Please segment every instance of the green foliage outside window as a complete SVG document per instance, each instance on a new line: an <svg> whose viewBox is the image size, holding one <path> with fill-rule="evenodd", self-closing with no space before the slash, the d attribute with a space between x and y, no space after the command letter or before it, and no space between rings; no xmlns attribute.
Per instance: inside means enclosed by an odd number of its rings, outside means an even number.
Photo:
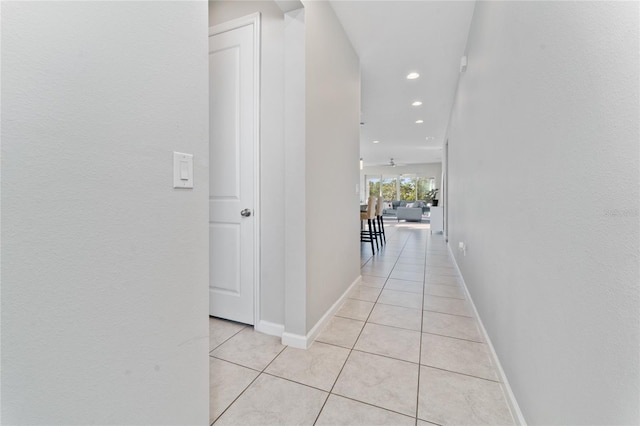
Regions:
<svg viewBox="0 0 640 426"><path fill-rule="evenodd" d="M416 193L416 183L415 178L400 178L400 200L411 201L415 201Z"/></svg>
<svg viewBox="0 0 640 426"><path fill-rule="evenodd" d="M385 201L391 201L397 199L397 187L395 178L385 178L382 182L382 196Z"/></svg>
<svg viewBox="0 0 640 426"><path fill-rule="evenodd" d="M417 187L417 200L420 200L427 201L428 196L431 189L431 179L422 178L418 178Z"/></svg>
<svg viewBox="0 0 640 426"><path fill-rule="evenodd" d="M381 185L380 179L373 179L369 180L369 196L379 197Z"/></svg>

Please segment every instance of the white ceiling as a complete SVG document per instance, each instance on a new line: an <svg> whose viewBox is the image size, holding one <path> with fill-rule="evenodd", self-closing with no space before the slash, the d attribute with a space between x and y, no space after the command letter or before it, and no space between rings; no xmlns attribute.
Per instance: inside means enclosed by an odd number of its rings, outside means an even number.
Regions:
<svg viewBox="0 0 640 426"><path fill-rule="evenodd" d="M398 163L408 164L438 162L442 160L442 147L458 80L460 61L464 52L475 1L365 1L331 0L331 4L359 56L361 65L362 98L361 155L366 166L387 163L391 157ZM414 80L407 80L406 75L413 71L418 72L420 77ZM424 103L418 107L410 106L416 99ZM415 124L418 119L424 120L424 124Z"/></svg>

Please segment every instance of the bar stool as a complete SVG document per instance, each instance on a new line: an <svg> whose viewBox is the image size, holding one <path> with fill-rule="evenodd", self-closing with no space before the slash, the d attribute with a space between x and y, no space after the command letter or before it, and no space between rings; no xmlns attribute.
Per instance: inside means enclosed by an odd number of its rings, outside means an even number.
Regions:
<svg viewBox="0 0 640 426"><path fill-rule="evenodd" d="M378 227L377 228L376 237L380 237L380 241L381 245L386 243L386 237L383 220L383 211L384 199L380 196L377 201L376 216L377 223Z"/></svg>
<svg viewBox="0 0 640 426"><path fill-rule="evenodd" d="M361 242L370 242L373 254L375 254L374 242L375 240L375 246L379 249L375 226L376 211L375 206L376 198L370 196L368 199L367 208L366 212L360 212L361 225L363 220L367 220L368 228L367 230L361 228Z"/></svg>

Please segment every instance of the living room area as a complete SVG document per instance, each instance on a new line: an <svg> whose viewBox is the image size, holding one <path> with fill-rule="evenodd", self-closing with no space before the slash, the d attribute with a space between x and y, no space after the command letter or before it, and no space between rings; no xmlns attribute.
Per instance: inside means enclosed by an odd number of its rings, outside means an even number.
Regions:
<svg viewBox="0 0 640 426"><path fill-rule="evenodd" d="M392 161L388 164L367 165L363 162L360 172L361 205L366 204L369 197L383 197L383 215L386 220L429 223L432 213L432 207L441 206L441 188L442 162L409 164L398 164Z"/></svg>

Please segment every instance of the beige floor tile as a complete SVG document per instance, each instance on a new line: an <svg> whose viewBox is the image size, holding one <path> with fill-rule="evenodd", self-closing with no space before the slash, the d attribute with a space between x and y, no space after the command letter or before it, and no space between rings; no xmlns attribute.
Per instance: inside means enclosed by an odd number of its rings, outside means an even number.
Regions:
<svg viewBox="0 0 640 426"><path fill-rule="evenodd" d="M209 423L213 422L250 384L259 374L257 371L211 357L210 358L210 418Z"/></svg>
<svg viewBox="0 0 640 426"><path fill-rule="evenodd" d="M446 241L442 237L441 233L438 238L432 238L427 242L426 247L429 252L440 252L449 255L449 250Z"/></svg>
<svg viewBox="0 0 640 426"><path fill-rule="evenodd" d="M411 416L415 415L416 409L418 374L418 365L404 361L396 360L376 355L353 351L350 356L333 389L333 393L374 405Z"/></svg>
<svg viewBox="0 0 640 426"><path fill-rule="evenodd" d="M421 333L418 331L402 329L377 324L367 323L364 328L354 348L354 349L411 362L419 363Z"/></svg>
<svg viewBox="0 0 640 426"><path fill-rule="evenodd" d="M344 303L341 308L337 311L336 315L339 316L358 320L365 321L369 315L375 303L370 302L352 299L346 299Z"/></svg>
<svg viewBox="0 0 640 426"><path fill-rule="evenodd" d="M373 323L401 328L420 331L422 327L422 311L418 309L407 308L405 307L389 305L378 303L380 304L376 304L369 318L368 322Z"/></svg>
<svg viewBox="0 0 640 426"><path fill-rule="evenodd" d="M459 299L446 297L434 296L426 294L424 298L424 310L468 317L474 317L473 311L468 301Z"/></svg>
<svg viewBox="0 0 640 426"><path fill-rule="evenodd" d="M393 270L389 276L389 278L404 280L423 282L424 280L424 272L406 272L397 270Z"/></svg>
<svg viewBox="0 0 640 426"><path fill-rule="evenodd" d="M453 267L454 266L454 262L453 261L450 257L446 256L436 256L428 254L427 255L425 262L427 266Z"/></svg>
<svg viewBox="0 0 640 426"><path fill-rule="evenodd" d="M327 397L327 393L313 388L268 375L262 374L217 421L214 425L312 425L320 411Z"/></svg>
<svg viewBox="0 0 640 426"><path fill-rule="evenodd" d="M426 270L427 274L433 275L448 276L458 276L458 273L454 266L432 265L427 265Z"/></svg>
<svg viewBox="0 0 640 426"><path fill-rule="evenodd" d="M411 265L422 266L424 270L425 261L426 262L424 258L420 259L416 258L405 258L401 256L400 256L397 261L396 266L403 265Z"/></svg>
<svg viewBox="0 0 640 426"><path fill-rule="evenodd" d="M426 284L424 291L426 295L445 297L460 299L465 299L465 295L463 290L459 287L448 285L430 284Z"/></svg>
<svg viewBox="0 0 640 426"><path fill-rule="evenodd" d="M387 256L383 253L380 253L373 257L370 261L366 266L378 267L391 268L395 265L396 259L395 255L391 256Z"/></svg>
<svg viewBox="0 0 640 426"><path fill-rule="evenodd" d="M392 259L396 258L401 254L402 250L402 248L398 248L397 246L391 246L387 244L386 244L381 247L379 252L378 253L378 259L382 258L387 259Z"/></svg>
<svg viewBox="0 0 640 426"><path fill-rule="evenodd" d="M429 246L427 248L427 260L433 259L434 260L452 260L451 256L447 250L442 250L442 248L433 248Z"/></svg>
<svg viewBox="0 0 640 426"><path fill-rule="evenodd" d="M415 309L421 309L423 304L422 300L423 298L421 294L411 293L392 290L388 290L384 289L381 294L378 300L378 303L407 307Z"/></svg>
<svg viewBox="0 0 640 426"><path fill-rule="evenodd" d="M420 376L420 388L418 418L443 425L449 424L470 425L510 425L514 424L501 388L499 383L422 366Z"/></svg>
<svg viewBox="0 0 640 426"><path fill-rule="evenodd" d="M361 285L369 287L382 288L384 285L386 281L386 277L380 277L368 275L363 274L362 276Z"/></svg>
<svg viewBox="0 0 640 426"><path fill-rule="evenodd" d="M376 301L379 295L382 290L381 288L370 287L361 285L358 285L353 288L348 297L354 299L372 302Z"/></svg>
<svg viewBox="0 0 640 426"><path fill-rule="evenodd" d="M305 350L288 347L269 365L265 372L274 375L327 391L330 391L349 354L349 349L319 342L314 342L311 347Z"/></svg>
<svg viewBox="0 0 640 426"><path fill-rule="evenodd" d="M416 262L425 259L425 252L403 250L402 254L398 257L405 259L412 260L412 263L415 264L421 265L424 263L420 262Z"/></svg>
<svg viewBox="0 0 640 426"><path fill-rule="evenodd" d="M387 290L391 290L408 292L422 294L424 289L424 286L422 282L401 280L389 278L387 281L384 288Z"/></svg>
<svg viewBox="0 0 640 426"><path fill-rule="evenodd" d="M419 260L425 260L427 252L425 248L417 248L409 242L406 242L403 248L402 252L401 257L414 259ZM420 245L424 245L424 243L419 243Z"/></svg>
<svg viewBox="0 0 640 426"><path fill-rule="evenodd" d="M406 416L383 409L335 395L330 395L315 425L318 426L387 426L391 425L400 426L413 426L415 421L413 417Z"/></svg>
<svg viewBox="0 0 640 426"><path fill-rule="evenodd" d="M421 360L421 364L446 370L470 375L490 380L499 380L492 363L487 345L485 344L425 333L422 338Z"/></svg>
<svg viewBox="0 0 640 426"><path fill-rule="evenodd" d="M347 348L352 349L365 323L362 321L339 317L334 316L325 328L316 339L318 341L340 346Z"/></svg>
<svg viewBox="0 0 640 426"><path fill-rule="evenodd" d="M452 276L436 275L432 275L427 272L425 276L425 285L444 285L457 287L462 288L462 280L458 277Z"/></svg>
<svg viewBox="0 0 640 426"><path fill-rule="evenodd" d="M362 274L379 277L386 278L388 277L392 270L392 267L376 267L370 266L366 263L361 269Z"/></svg>
<svg viewBox="0 0 640 426"><path fill-rule="evenodd" d="M231 321L213 317L209 317L209 351L211 351L231 337L245 328L246 325Z"/></svg>
<svg viewBox="0 0 640 426"><path fill-rule="evenodd" d="M424 311L423 316L423 326L422 331L425 332L479 342L483 341L481 337L480 332L475 319L461 316L440 313L428 311Z"/></svg>
<svg viewBox="0 0 640 426"><path fill-rule="evenodd" d="M414 272L423 273L425 269L424 265L420 264L410 263L396 263L394 267L394 271L410 272Z"/></svg>
<svg viewBox="0 0 640 426"><path fill-rule="evenodd" d="M459 276L457 272L453 273L449 273L445 274L439 273L440 271L449 270L453 268L451 264L443 262L435 263L430 263L426 262L425 267L426 277L432 277L430 276L439 277L446 276L455 277Z"/></svg>
<svg viewBox="0 0 640 426"><path fill-rule="evenodd" d="M213 351L211 353L212 356L251 368L258 370L262 370L286 347L281 344L281 339L277 337L264 334L257 332L250 328L246 328L237 334Z"/></svg>

